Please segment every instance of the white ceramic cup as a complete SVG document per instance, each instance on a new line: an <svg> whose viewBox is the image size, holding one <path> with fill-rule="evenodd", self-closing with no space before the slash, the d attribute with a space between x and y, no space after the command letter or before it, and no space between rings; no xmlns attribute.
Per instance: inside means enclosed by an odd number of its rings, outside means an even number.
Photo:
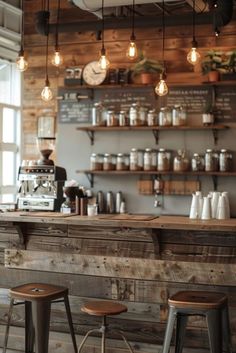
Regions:
<svg viewBox="0 0 236 353"><path fill-rule="evenodd" d="M223 193L222 191L222 195L225 197L226 213L227 218L230 218L230 209L229 196L228 192L224 191Z"/></svg>
<svg viewBox="0 0 236 353"><path fill-rule="evenodd" d="M193 194L192 197L191 205L190 209L190 213L189 218L192 219L198 219L199 217L199 195Z"/></svg>
<svg viewBox="0 0 236 353"><path fill-rule="evenodd" d="M211 202L212 212L212 218L216 218L217 214L218 205L220 194L220 192L214 191L212 194Z"/></svg>
<svg viewBox="0 0 236 353"><path fill-rule="evenodd" d="M227 218L226 201L225 196L221 195L220 195L218 205L216 218L222 220Z"/></svg>

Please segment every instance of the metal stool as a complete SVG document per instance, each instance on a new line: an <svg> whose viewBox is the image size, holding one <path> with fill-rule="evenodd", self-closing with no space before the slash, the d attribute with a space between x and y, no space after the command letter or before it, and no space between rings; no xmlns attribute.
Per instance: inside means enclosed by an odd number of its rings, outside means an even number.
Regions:
<svg viewBox="0 0 236 353"><path fill-rule="evenodd" d="M204 316L207 322L210 347L211 353L222 353L222 347L226 353L231 353L231 343L227 298L225 294L213 292L193 291L181 291L172 296L168 301L169 307L169 315L165 335L162 353L168 353L169 351L175 320L177 318L176 334L175 353L181 353L183 348L184 335L185 333L188 317L193 315Z"/></svg>
<svg viewBox="0 0 236 353"><path fill-rule="evenodd" d="M89 330L86 334L81 343L79 347L78 353L80 353L89 335L94 332L102 333L101 353L105 353L105 341L107 331L117 333L122 337L130 352L130 353L134 353L129 343L121 331L117 330L112 330L108 327L107 320L106 320L108 315L117 315L124 312L127 312L127 307L124 305L116 302L108 301L102 301L104 302L96 301L90 301L92 302L85 303L80 310L90 315L98 316L102 317L102 324L100 328L94 329Z"/></svg>
<svg viewBox="0 0 236 353"><path fill-rule="evenodd" d="M75 353L77 353L77 346L73 326L72 319L68 297L68 289L64 287L49 284L37 283L30 283L15 287L10 289L10 295L11 297L7 323L3 349L3 353L6 353L8 339L12 313L13 309L13 305L25 304L25 353L32 353L34 350L34 342L35 344L35 349L36 353L48 353L49 330L50 322L51 303L61 302L65 303L66 312ZM23 302L15 302L15 300L19 300L23 300ZM61 298L61 300L56 300Z"/></svg>

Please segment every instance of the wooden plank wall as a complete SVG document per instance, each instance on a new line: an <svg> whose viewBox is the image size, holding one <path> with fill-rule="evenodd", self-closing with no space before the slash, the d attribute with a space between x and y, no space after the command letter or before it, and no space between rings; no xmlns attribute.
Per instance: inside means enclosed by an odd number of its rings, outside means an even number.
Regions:
<svg viewBox="0 0 236 353"><path fill-rule="evenodd" d="M24 74L23 109L23 122L24 140L23 159L38 159L38 155L35 142L37 121L37 117L45 113L56 114L58 101L54 100L47 104L40 99L40 93L44 85L45 77L45 48L46 38L35 31L35 13L41 9L41 0L27 0L25 4L25 50L28 56L29 68ZM90 61L97 60L101 44L96 38L96 32L90 32L62 33L58 36L64 59L63 68L54 68L49 61L49 76L52 89L56 97L58 87L64 85L65 67L78 65L82 67ZM206 80L201 74L199 65L194 68L187 63L186 56L192 42L192 26L179 26L166 28L166 45L165 56L168 74L168 81L199 83ZM221 30L221 34L217 39L213 32L212 25L201 25L195 29L200 51L203 57L204 52L210 48L220 48L226 50L235 46L235 21L233 21ZM131 67L125 55L130 35L130 29L113 29L105 31L106 47L112 67ZM162 46L161 27L142 29L136 28L137 46L144 51L148 57L161 60L161 50ZM78 21L78 19L89 20L95 18L91 14L82 12L79 8L73 6L66 0L61 0L62 9L60 23ZM51 22L55 24L57 1L50 0ZM49 51L52 56L54 48L54 36L50 34L49 45Z"/></svg>
<svg viewBox="0 0 236 353"><path fill-rule="evenodd" d="M4 239L0 249L2 253L5 246L5 268L2 262L0 269L1 282L0 309L1 323L5 323L7 310L6 289L21 283L35 281L68 285L75 331L79 336L99 324L99 319L81 313L80 308L84 301L94 299L123 301L128 307L129 311L117 317L113 317L109 320L115 327L125 331L129 340L134 343L136 351L151 352L155 346L158 352L163 342L168 310L167 299L171 294L184 289L217 291L226 293L229 297L230 315L234 352L236 348L236 261L235 254L236 240L235 233L209 233L202 231L186 231L131 229L112 227L97 227L36 224L28 223L25 228L26 240L26 249L18 242L14 226L3 224L0 228L0 239ZM191 317L185 343L187 347L201 353L208 348L206 325L203 318ZM63 304L55 304L52 313L51 330L68 333ZM22 326L24 322L23 308L17 306L14 317L14 325ZM96 340L91 344L97 346L100 342ZM58 350L52 347L53 353ZM78 344L82 337L78 336ZM122 349L121 341L118 349Z"/></svg>

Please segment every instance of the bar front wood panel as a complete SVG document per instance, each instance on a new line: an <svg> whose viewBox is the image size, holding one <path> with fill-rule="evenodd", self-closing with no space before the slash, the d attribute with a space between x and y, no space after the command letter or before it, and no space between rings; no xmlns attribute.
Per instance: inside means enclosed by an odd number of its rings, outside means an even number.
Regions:
<svg viewBox="0 0 236 353"><path fill-rule="evenodd" d="M163 341L168 311L167 300L170 295L182 289L219 291L227 294L229 299L231 327L234 351L236 347L236 279L235 248L236 234L230 226L229 231L189 230L159 229L145 228L141 222L140 228L105 225L99 226L97 222L86 225L73 224L68 220L68 224L22 222L26 244L25 249L10 242L5 243L5 266L0 265L0 316L5 323L8 305L6 289L21 283L38 281L66 285L69 289L72 312L76 333L80 335L99 324L99 319L80 313L80 307L83 302L91 299L124 301L130 312L109 319L115 327L126 331L127 336L135 345L137 351L151 352L154 345L159 348ZM197 352L202 353L209 347L205 321L201 318L191 317L185 343L188 350L193 349ZM52 310L51 329L58 332L69 333L63 304L54 304ZM15 313L14 324L21 327L24 322L23 308L18 307ZM7 234L6 221L3 239L13 239L17 242L17 236L13 223ZM118 350L125 348L121 345Z"/></svg>

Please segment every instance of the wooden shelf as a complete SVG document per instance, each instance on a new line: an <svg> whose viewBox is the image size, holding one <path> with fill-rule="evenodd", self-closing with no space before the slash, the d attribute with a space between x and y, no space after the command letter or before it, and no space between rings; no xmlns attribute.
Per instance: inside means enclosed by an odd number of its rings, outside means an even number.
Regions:
<svg viewBox="0 0 236 353"><path fill-rule="evenodd" d="M228 129L229 127L225 125L221 124L213 124L208 126L200 125L196 125L174 126L157 126L159 125L153 126L92 126L94 125L79 127L75 128L79 131L85 131L89 137L91 145L93 145L95 136L94 137L95 132L102 132L123 131L152 131L155 139L156 144L158 144L159 138L159 131L191 131L204 130L208 130L212 131L213 136L215 145L217 144L218 138L218 131Z"/></svg>
<svg viewBox="0 0 236 353"><path fill-rule="evenodd" d="M144 170L136 171L127 170L125 171L119 171L115 170L109 171L99 170L95 171L91 170L77 170L76 173L84 173L87 177L90 183L91 187L93 187L94 181L94 176L96 175L107 176L136 175L163 176L161 175L172 176L208 176L212 177L214 188L215 191L217 188L217 177L236 177L236 171L230 172L209 172L203 171L199 172L189 171L182 172L168 171L142 171Z"/></svg>

